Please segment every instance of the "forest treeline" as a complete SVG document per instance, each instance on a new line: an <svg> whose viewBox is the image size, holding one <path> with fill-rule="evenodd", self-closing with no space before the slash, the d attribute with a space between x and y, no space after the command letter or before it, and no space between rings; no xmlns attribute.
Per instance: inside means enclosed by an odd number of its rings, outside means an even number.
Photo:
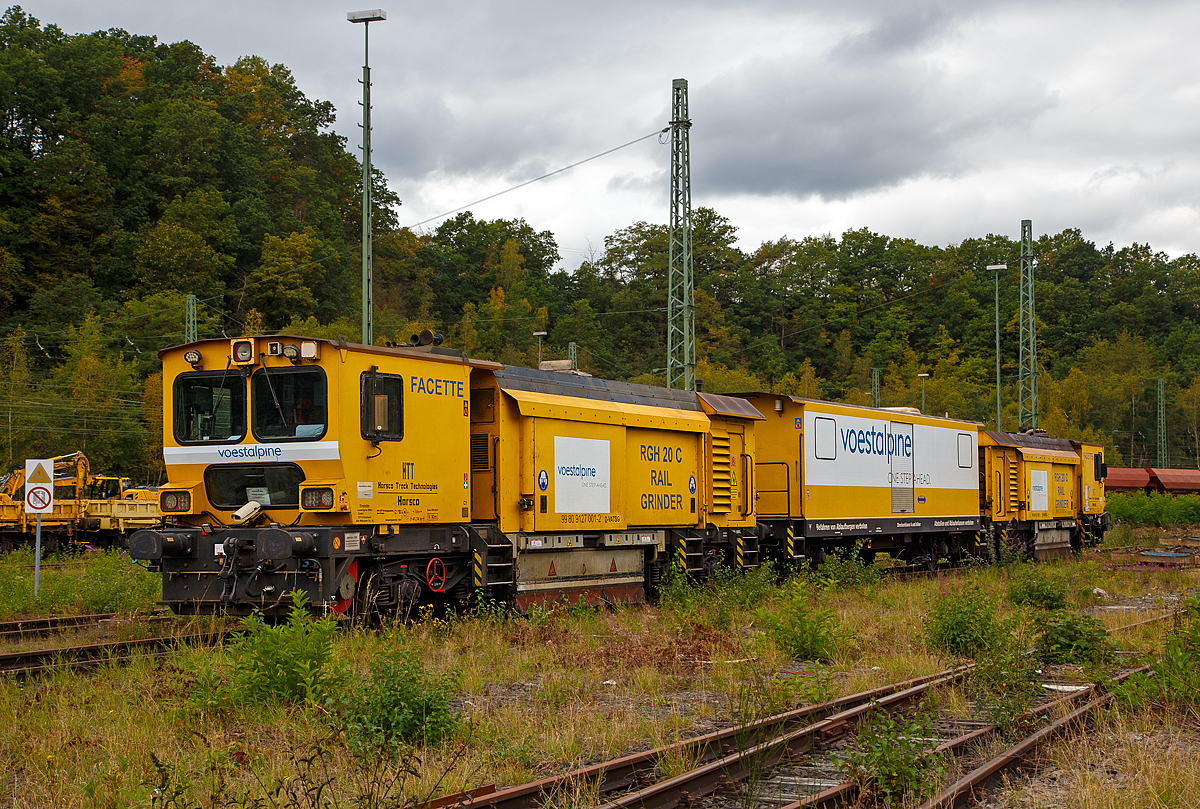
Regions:
<svg viewBox="0 0 1200 809"><path fill-rule="evenodd" d="M185 296L197 295L201 338L265 331L359 340L361 167L343 139L330 130L336 112L328 102L307 99L287 69L250 56L223 67L191 42L167 43L117 30L71 35L12 6L0 19L0 430L0 462L85 450L96 466L127 472L151 483L160 480L162 383L156 351L184 341ZM738 247L736 224L708 207L694 214L697 374L709 392L759 389L870 405L878 376L880 404L915 406L995 426L994 276L987 265L1008 264L1000 279L1003 429L1017 429L1016 383L1019 244L1007 236L989 235L940 248L864 230L770 241L750 251ZM471 356L527 365L537 363L539 330L543 358L565 358L574 342L581 369L608 378L661 383L665 363L667 226L639 221L606 237L603 249L572 271L564 271L554 236L521 220L482 220L465 211L422 233L398 227L398 200L375 172L375 342L400 342L428 327ZM1158 455L1158 380L1163 379L1169 465L1195 466L1200 456L1200 260L1193 253L1173 259L1145 244L1096 246L1075 229L1035 241L1041 427L1056 435L1101 441L1113 465L1153 465Z"/></svg>

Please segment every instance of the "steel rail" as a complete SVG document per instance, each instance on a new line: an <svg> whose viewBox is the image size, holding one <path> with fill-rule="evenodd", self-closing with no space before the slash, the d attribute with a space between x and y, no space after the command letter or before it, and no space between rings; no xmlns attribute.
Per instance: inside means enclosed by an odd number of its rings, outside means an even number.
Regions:
<svg viewBox="0 0 1200 809"><path fill-rule="evenodd" d="M958 681L964 677L969 667L962 667L955 672L847 709L811 724L730 754L689 772L628 794L600 807L599 809L622 809L626 807L639 807L643 809L672 809L697 797L705 796L725 787L732 781L740 780L752 771L775 765L785 757L807 752L838 737L862 715L878 707L896 707L910 702L934 687Z"/></svg>
<svg viewBox="0 0 1200 809"><path fill-rule="evenodd" d="M81 628L116 620L124 616L132 618L137 616L126 613L105 613L69 616L47 616L4 622L0 622L0 639L15 638L44 635L67 629ZM159 614L155 615L141 616L141 621L149 623L158 623L176 620L176 616Z"/></svg>
<svg viewBox="0 0 1200 809"><path fill-rule="evenodd" d="M564 774L497 791L490 785L442 797L424 804L423 809L445 809L449 807L463 807L499 809L539 809L547 804L545 797L574 783L595 783L600 793L609 793L641 784L653 776L656 764L664 755L686 750L688 755L704 764L728 756L737 744L748 736L762 738L800 727L810 727L812 722L843 713L849 709L936 681L961 678L973 667L966 665L944 671L838 698L825 703L805 707L668 745L582 768Z"/></svg>
<svg viewBox="0 0 1200 809"><path fill-rule="evenodd" d="M210 632L93 644L0 654L0 675L25 675L41 673L61 668L79 669L90 668L110 660L126 660L134 651L145 650L161 653L192 642L207 642L227 637L238 630L235 626Z"/></svg>
<svg viewBox="0 0 1200 809"><path fill-rule="evenodd" d="M996 774L1023 761L1038 746L1075 724L1085 719L1090 712L1112 700L1111 692L1100 696L1027 737L1002 753L981 765L935 796L921 805L920 809L942 809L975 802L975 790ZM1151 665L1145 665L1110 679L1111 684L1119 683L1136 673L1144 673L1151 670ZM1094 695L1094 688L1087 692L1089 696Z"/></svg>

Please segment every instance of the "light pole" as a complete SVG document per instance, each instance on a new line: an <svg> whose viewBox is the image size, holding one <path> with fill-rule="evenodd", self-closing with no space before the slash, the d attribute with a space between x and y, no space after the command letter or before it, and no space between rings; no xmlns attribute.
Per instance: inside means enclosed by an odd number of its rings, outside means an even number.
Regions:
<svg viewBox="0 0 1200 809"><path fill-rule="evenodd" d="M363 87L363 113L362 238L362 333L361 342L366 345L373 345L373 253L371 220L372 202L371 134L370 113L371 109L370 94L369 41L369 22L387 20L386 12L381 8L347 13L347 18L351 23L364 23L364 62L362 83Z"/></svg>
<svg viewBox="0 0 1200 809"><path fill-rule="evenodd" d="M542 338L548 334L544 331L538 331L533 333L534 336L538 337L538 361L539 371L542 360Z"/></svg>
<svg viewBox="0 0 1200 809"><path fill-rule="evenodd" d="M922 403L921 412L924 413L926 409L925 380L931 375L928 373L921 373L917 375L921 379L922 389Z"/></svg>
<svg viewBox="0 0 1200 809"><path fill-rule="evenodd" d="M999 318L999 277L1000 271L1008 269L1006 264L999 264L995 265L988 265L987 269L995 272L995 348L997 417L996 428L998 432L1002 432L1001 420L1002 416L1001 404L1000 341Z"/></svg>

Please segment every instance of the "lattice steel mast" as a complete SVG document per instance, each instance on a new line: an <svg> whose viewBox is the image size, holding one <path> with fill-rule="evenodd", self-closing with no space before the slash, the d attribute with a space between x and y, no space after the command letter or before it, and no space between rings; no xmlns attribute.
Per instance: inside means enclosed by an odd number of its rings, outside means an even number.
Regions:
<svg viewBox="0 0 1200 809"><path fill-rule="evenodd" d="M1166 443L1165 389L1165 379L1158 379L1157 436L1157 467L1162 468L1168 467L1168 455Z"/></svg>
<svg viewBox="0 0 1200 809"><path fill-rule="evenodd" d="M1021 220L1020 296L1019 391L1019 419L1018 424L1020 429L1039 428L1039 414L1037 380L1036 328L1031 220Z"/></svg>
<svg viewBox="0 0 1200 809"><path fill-rule="evenodd" d="M690 172L688 100L686 79L677 79L672 82L673 94L671 129L672 139L670 236L668 280L667 373L667 387L695 390L695 361L693 262Z"/></svg>

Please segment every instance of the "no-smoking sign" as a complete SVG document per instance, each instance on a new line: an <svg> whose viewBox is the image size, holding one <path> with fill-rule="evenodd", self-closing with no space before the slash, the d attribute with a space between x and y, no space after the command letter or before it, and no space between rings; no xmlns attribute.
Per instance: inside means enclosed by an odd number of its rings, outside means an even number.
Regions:
<svg viewBox="0 0 1200 809"><path fill-rule="evenodd" d="M36 514L52 513L54 501L53 461L46 459L26 460L25 495L25 513Z"/></svg>

